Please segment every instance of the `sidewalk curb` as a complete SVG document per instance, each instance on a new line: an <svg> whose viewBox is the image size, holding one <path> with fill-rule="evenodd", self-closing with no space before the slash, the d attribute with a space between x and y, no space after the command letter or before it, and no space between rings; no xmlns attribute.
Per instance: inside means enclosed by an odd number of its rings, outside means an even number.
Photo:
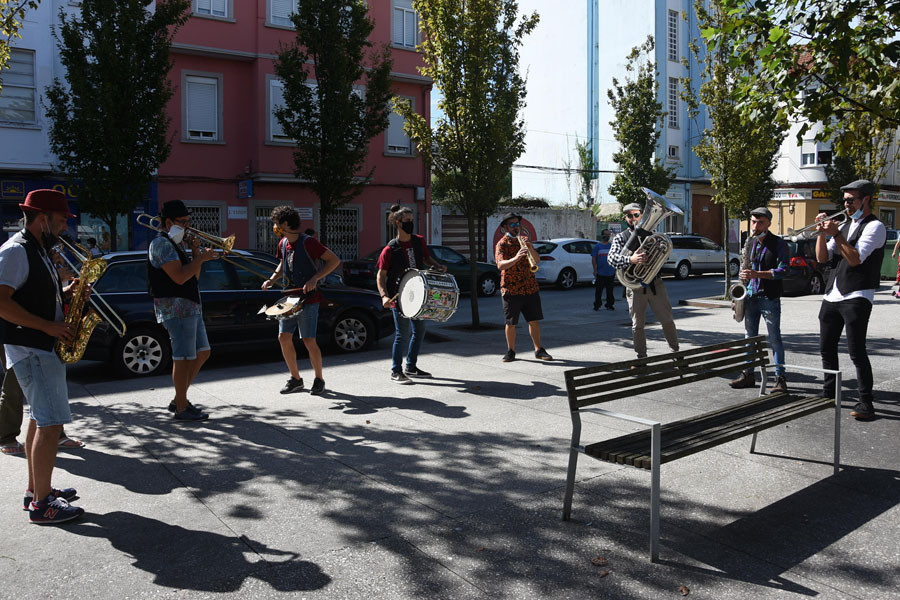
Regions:
<svg viewBox="0 0 900 600"><path fill-rule="evenodd" d="M693 306L707 308L731 308L731 301L721 300L710 298L698 298L694 299L683 299L679 300L679 305Z"/></svg>

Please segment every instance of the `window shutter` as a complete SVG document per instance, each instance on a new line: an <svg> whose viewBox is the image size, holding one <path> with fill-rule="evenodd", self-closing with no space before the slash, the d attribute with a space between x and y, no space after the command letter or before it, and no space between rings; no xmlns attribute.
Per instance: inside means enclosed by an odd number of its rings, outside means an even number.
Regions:
<svg viewBox="0 0 900 600"><path fill-rule="evenodd" d="M270 0L271 4L271 15L273 23L291 25L290 18L297 0Z"/></svg>
<svg viewBox="0 0 900 600"><path fill-rule="evenodd" d="M208 78L191 77L187 79L188 95L188 103L187 128L189 133L194 132L210 132L217 135L218 116L217 111L217 80Z"/></svg>
<svg viewBox="0 0 900 600"><path fill-rule="evenodd" d="M396 8L393 10L392 29L392 42L395 44L402 45L404 40L403 32L404 12L402 9Z"/></svg>
<svg viewBox="0 0 900 600"><path fill-rule="evenodd" d="M33 52L10 49L10 59L7 68L3 73L3 82L4 86L21 86L34 87L34 56Z"/></svg>
<svg viewBox="0 0 900 600"><path fill-rule="evenodd" d="M211 8L213 16L214 15L223 17L227 16L227 0L212 0L212 4Z"/></svg>
<svg viewBox="0 0 900 600"><path fill-rule="evenodd" d="M416 20L416 12L409 10L411 11L405 11L404 18L404 39L403 41L404 45L411 47L415 47L417 42L416 38L418 33Z"/></svg>
<svg viewBox="0 0 900 600"><path fill-rule="evenodd" d="M270 106L269 110L270 120L270 130L272 138L281 137L285 137L284 131L275 114L275 109L284 106L283 84L277 80L270 81Z"/></svg>
<svg viewBox="0 0 900 600"><path fill-rule="evenodd" d="M387 134L387 151L393 153L410 153L410 140L402 128L406 122L404 117L392 111L389 115L389 119ZM389 103L392 110L393 108L393 103Z"/></svg>

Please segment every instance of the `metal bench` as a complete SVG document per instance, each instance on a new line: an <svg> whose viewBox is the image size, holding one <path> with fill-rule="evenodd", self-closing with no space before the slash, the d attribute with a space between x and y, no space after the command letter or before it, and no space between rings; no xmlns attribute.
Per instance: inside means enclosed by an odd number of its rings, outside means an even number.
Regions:
<svg viewBox="0 0 900 600"><path fill-rule="evenodd" d="M836 399L788 392L765 394L769 361L765 336L756 336L657 356L565 371L565 378L573 428L564 504L563 519L570 519L578 454L582 453L602 461L645 469L651 472L650 560L656 563L659 553L659 511L660 465L750 435L752 439L750 451L755 452L757 432L834 406L834 473L839 471L841 373L837 371L795 366L785 366L789 369L836 374ZM758 397L696 416L665 424L592 406L608 401L643 395L715 377L725 376L746 368L760 368L762 380ZM591 412L644 425L649 429L581 446L581 412Z"/></svg>

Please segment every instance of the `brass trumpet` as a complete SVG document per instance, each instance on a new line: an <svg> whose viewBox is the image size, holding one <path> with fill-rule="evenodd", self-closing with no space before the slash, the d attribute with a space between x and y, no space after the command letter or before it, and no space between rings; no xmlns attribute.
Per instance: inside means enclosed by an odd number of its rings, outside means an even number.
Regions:
<svg viewBox="0 0 900 600"><path fill-rule="evenodd" d="M815 221L811 224L800 229L792 232L789 237L790 241L795 242L802 239L809 239L817 236L817 234L804 234L804 232L810 231L818 225L819 223L830 220L838 220L838 217L843 217L838 221L843 224L850 217L846 208L833 214L827 216L820 220Z"/></svg>

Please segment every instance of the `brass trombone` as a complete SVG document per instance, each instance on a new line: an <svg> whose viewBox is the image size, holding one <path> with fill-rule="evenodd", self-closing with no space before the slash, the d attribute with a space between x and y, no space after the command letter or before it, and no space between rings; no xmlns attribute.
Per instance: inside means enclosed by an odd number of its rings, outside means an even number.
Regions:
<svg viewBox="0 0 900 600"><path fill-rule="evenodd" d="M224 238L207 233L191 227L185 228L186 236L195 238L202 241L214 250L221 252L219 258L242 268L268 281L270 275L263 270L270 267L247 256L238 255L242 259L240 263L227 255L232 253L235 240L235 234ZM157 232L166 233L161 218L144 213L140 213L136 218L137 224ZM283 272L280 285L283 290L286 286L285 275ZM254 265L254 268L248 265Z"/></svg>
<svg viewBox="0 0 900 600"><path fill-rule="evenodd" d="M821 222L832 220L838 220L838 217L844 217L839 220L840 223L845 223L849 215L847 209L842 210L827 216L820 220L815 221L811 224L793 232L788 236L791 242L795 242L802 239L809 239L817 236L817 234L804 234L817 226Z"/></svg>

